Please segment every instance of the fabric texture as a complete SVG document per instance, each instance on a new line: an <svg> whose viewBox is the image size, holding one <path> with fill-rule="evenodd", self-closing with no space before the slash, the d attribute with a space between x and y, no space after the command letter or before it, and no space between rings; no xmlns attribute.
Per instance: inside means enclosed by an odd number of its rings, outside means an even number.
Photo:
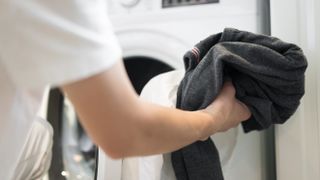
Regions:
<svg viewBox="0 0 320 180"><path fill-rule="evenodd" d="M296 110L304 93L304 73L307 66L307 61L301 49L293 44L287 43L273 37L261 35L229 28L227 28L221 33L213 35L200 42L190 51L185 54L184 59L185 67L186 71L184 79L180 83L177 95L177 102L176 107L180 109L192 111L202 109L208 106L217 96L221 88L226 77L231 78L236 90L236 97L247 105L253 114L250 119L242 123L245 132L264 129L275 123L284 123ZM172 162L177 180L224 180L219 158L219 154L213 142L209 140L196 142L172 153Z"/></svg>
<svg viewBox="0 0 320 180"><path fill-rule="evenodd" d="M19 164L24 157L23 150L29 137L32 136L33 126L43 98L46 85L59 86L88 77L108 69L121 58L121 50L107 15L106 0L85 1L71 0L67 1L59 0L0 0L0 93L0 161L1 163L0 174L1 179L10 180L15 178L16 173L16 169L22 167L27 169L36 165L32 163ZM36 166L40 168L45 168L42 165Z"/></svg>

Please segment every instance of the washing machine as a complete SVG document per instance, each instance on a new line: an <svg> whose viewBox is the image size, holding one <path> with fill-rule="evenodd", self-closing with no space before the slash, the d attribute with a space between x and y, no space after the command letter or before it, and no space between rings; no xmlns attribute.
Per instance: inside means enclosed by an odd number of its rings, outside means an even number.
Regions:
<svg viewBox="0 0 320 180"><path fill-rule="evenodd" d="M150 79L162 73L177 69L183 70L183 55L198 42L212 34L220 32L226 27L231 27L252 32L269 34L269 1L260 0L146 0L109 0L107 9L123 51L123 60L130 79L138 95ZM79 123L78 118L70 102L62 95L58 89L54 89L49 93L48 118L54 129L53 161L49 173L49 179L59 180L66 179L88 179L111 180L121 180L123 160L112 160L94 145L88 137ZM261 132L254 132L236 137L239 141L235 150L234 159L239 162L243 162L242 166L250 166L257 180L275 179L274 165L273 130ZM241 153L246 153L249 157L242 156ZM245 177L245 173L238 176Z"/></svg>
<svg viewBox="0 0 320 180"><path fill-rule="evenodd" d="M261 0L159 0L109 0L108 11L123 50L124 60L134 64L144 62L154 62L163 63L172 69L183 70L183 63L182 58L185 52L191 49L199 41L212 34L220 32L226 27L231 27L258 33L269 34L270 23L269 22L269 6L268 1ZM257 180L276 179L274 162L273 130L272 129L262 132L253 132L245 135L239 128L239 132L233 140L237 141L236 146L232 151L232 157L230 162L225 162L226 180L242 179L251 180ZM125 160L112 160L100 150L98 173L98 179L123 179L123 175ZM228 142L220 142L221 154L227 156L227 146ZM149 68L145 65L145 69L141 69L141 73L150 72ZM223 134L215 140L224 139ZM132 163L137 166L140 163ZM131 78L134 84L135 80Z"/></svg>

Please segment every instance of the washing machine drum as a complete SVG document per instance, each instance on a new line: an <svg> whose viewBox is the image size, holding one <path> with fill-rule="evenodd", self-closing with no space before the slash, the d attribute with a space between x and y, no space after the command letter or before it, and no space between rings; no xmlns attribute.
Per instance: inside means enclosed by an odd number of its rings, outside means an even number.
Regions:
<svg viewBox="0 0 320 180"><path fill-rule="evenodd" d="M48 112L47 117L54 130L53 154L51 166L49 170L49 180L61 180L70 179L74 180L79 179L87 179L85 180L95 179L97 170L97 160L98 152L96 147L92 142L83 129L80 123L72 105L62 94L58 89L55 89L50 92L49 97ZM160 60L147 57L136 56L134 57L125 58L124 62L129 78L137 93L139 94L144 86L152 77L165 72L173 70L173 68Z"/></svg>
<svg viewBox="0 0 320 180"><path fill-rule="evenodd" d="M130 158L124 159L122 167L122 180L176 180L172 166L171 161L170 153L162 155L162 154L150 156L142 157ZM178 71L173 71L159 75L150 80L143 89L140 97L148 101L165 106L175 108L176 104L176 98L178 87L181 81L184 76L184 70L176 70ZM228 174L229 168L234 164L229 162L234 152L236 146L238 135L239 127L238 127L227 130L229 131L222 133L218 133L210 137L214 141L216 146L219 151L221 162L222 167L224 172Z"/></svg>

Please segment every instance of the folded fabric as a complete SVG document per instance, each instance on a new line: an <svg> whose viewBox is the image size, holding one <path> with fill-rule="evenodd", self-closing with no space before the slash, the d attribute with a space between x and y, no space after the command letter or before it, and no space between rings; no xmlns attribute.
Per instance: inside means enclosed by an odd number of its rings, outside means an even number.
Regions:
<svg viewBox="0 0 320 180"><path fill-rule="evenodd" d="M184 59L186 72L184 78L180 83L177 95L177 102L176 107L180 109L192 111L205 108L215 99L221 88L226 77L231 78L236 90L236 97L247 105L253 114L250 119L242 123L245 132L264 129L275 123L284 123L296 110L304 93L304 73L307 66L307 61L301 49L293 44L287 43L273 37L227 28L223 33L216 34L209 37L199 43L190 51L185 54ZM213 142L209 140L196 142L172 153L172 163L177 180L222 180L223 178L218 152Z"/></svg>

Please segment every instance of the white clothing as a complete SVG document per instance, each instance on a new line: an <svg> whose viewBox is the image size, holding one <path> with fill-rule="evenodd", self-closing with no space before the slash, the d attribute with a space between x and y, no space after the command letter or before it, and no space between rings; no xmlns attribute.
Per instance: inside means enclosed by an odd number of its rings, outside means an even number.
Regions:
<svg viewBox="0 0 320 180"><path fill-rule="evenodd" d="M21 167L27 165L28 157L23 153L28 149L31 135L36 126L36 115L43 97L44 89L48 85L58 86L85 78L106 70L114 64L117 60L121 58L121 51L112 29L111 24L108 19L105 0L82 1L78 0L0 0L0 166L0 177L7 180L16 179L15 173L20 173ZM43 144L49 147L51 143ZM38 166L40 164L29 164Z"/></svg>
<svg viewBox="0 0 320 180"><path fill-rule="evenodd" d="M52 142L53 134L53 130L50 124L45 120L38 117L34 122L31 129L24 147L23 151L21 152L19 161L18 165L15 169L12 179L27 179L38 180L49 170L52 154L51 150L53 141Z"/></svg>
<svg viewBox="0 0 320 180"><path fill-rule="evenodd" d="M262 178L262 170L256 167L261 167L261 160L260 153L261 151L259 142L261 137L255 133L245 134L243 132L241 126L231 129L226 132L216 134L210 137L212 138L216 145L220 155L220 159L225 179L228 180L236 180L240 178L248 180L254 180ZM176 180L171 161L170 154L165 154L163 155L159 154L157 155L141 157L127 158L122 161L122 166L121 173L122 180ZM179 84L184 76L184 71L180 70L176 71L173 71L159 75L150 80L143 89L140 97L148 101L168 107L175 107L176 103L176 96Z"/></svg>

